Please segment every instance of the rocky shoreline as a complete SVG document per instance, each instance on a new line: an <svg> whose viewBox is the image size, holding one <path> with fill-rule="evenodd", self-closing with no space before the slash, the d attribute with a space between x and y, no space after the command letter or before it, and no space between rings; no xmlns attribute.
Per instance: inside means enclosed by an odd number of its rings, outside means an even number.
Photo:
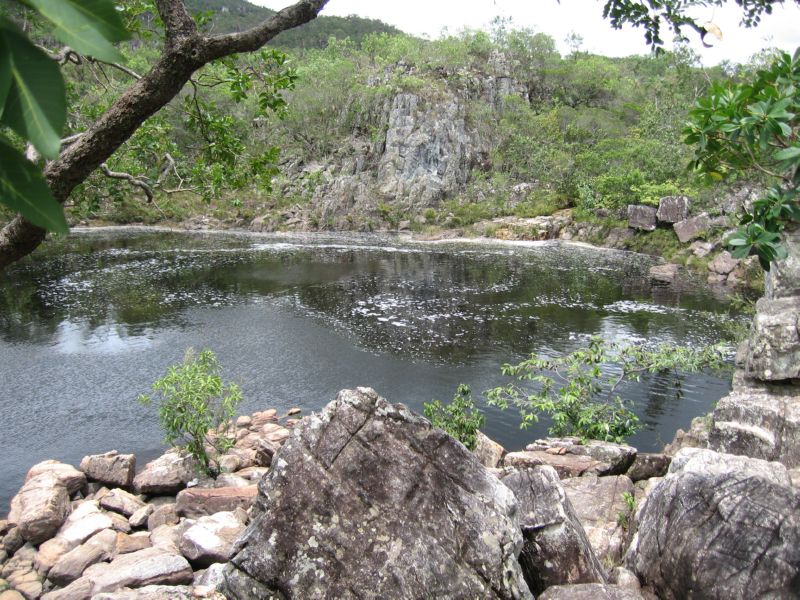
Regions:
<svg viewBox="0 0 800 600"><path fill-rule="evenodd" d="M235 446L218 459L222 473L215 479L200 477L191 459L172 448L135 474L135 457L114 452L85 457L77 467L49 460L32 467L5 520L0 521L0 600L162 600L186 598L400 598L441 597L654 599L659 598L796 598L800 592L800 444L784 444L766 460L741 455L752 447L742 435L731 441L731 405L741 406L741 382L710 419L679 435L663 454L639 453L629 446L570 438L537 440L521 451L509 452L481 434L474 454L402 405L391 405L371 389L344 390L323 410L301 420L269 410L236 419ZM782 405L791 409L761 425L791 442L800 440L800 389L793 385L783 390ZM741 419L738 431L754 432L754 425Z"/></svg>

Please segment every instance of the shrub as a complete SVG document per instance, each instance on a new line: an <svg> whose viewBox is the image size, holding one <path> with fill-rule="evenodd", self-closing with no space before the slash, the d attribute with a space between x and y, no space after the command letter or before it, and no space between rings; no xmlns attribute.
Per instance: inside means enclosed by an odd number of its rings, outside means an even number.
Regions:
<svg viewBox="0 0 800 600"><path fill-rule="evenodd" d="M218 475L217 455L232 447L235 440L225 435L233 426L232 419L242 398L241 389L234 383L225 384L220 375L220 365L214 353L206 348L197 356L190 347L186 352L183 362L170 366L166 374L153 383L152 389L159 405L159 420L165 435L165 443L183 448L197 460L203 472L212 476ZM155 398L142 394L138 399L144 405L151 405Z"/></svg>
<svg viewBox="0 0 800 600"><path fill-rule="evenodd" d="M595 439L620 443L638 430L639 420L627 403L614 393L622 382L638 378L642 372L659 373L681 370L697 371L703 368L721 368L723 364L723 347L714 346L697 350L669 345L662 345L650 350L641 345L624 346L604 342L600 337L592 337L589 346L555 358L540 358L535 355L516 365L505 364L502 368L503 374L521 381L535 382L535 389L525 389L514 383L487 391L488 404L504 409L511 405L518 408L522 417L521 427L526 427L538 421L539 415L544 414L552 419L550 434L556 436L576 436L586 439ZM610 375L603 372L602 366L613 363L617 367Z"/></svg>
<svg viewBox="0 0 800 600"><path fill-rule="evenodd" d="M471 391L469 385L459 385L451 403L442 406L439 400L435 400L431 403L424 403L424 413L434 426L441 429L464 444L470 450L474 450L477 443L476 432L485 424L485 416L475 406L471 396Z"/></svg>

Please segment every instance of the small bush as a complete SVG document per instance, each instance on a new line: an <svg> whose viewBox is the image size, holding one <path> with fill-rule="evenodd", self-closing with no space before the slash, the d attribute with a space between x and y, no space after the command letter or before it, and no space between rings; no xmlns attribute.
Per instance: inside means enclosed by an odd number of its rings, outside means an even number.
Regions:
<svg viewBox="0 0 800 600"><path fill-rule="evenodd" d="M225 384L220 375L220 365L212 350L205 349L198 355L189 347L182 363L170 366L166 375L153 382L152 389L159 405L159 420L165 435L165 443L183 448L197 460L203 472L212 476L218 474L217 456L233 446L234 439L224 434L233 427L232 419L242 398L241 389L234 383ZM148 395L140 395L138 401L146 406L152 404L154 399ZM212 450L213 456L209 454L208 448Z"/></svg>
<svg viewBox="0 0 800 600"><path fill-rule="evenodd" d="M485 416L475 406L471 396L470 386L462 384L458 386L457 391L453 398L452 402L446 405L442 405L439 400L435 400L431 403L424 403L424 413L434 426L441 429L462 443L470 450L474 450L477 443L477 431L485 424Z"/></svg>

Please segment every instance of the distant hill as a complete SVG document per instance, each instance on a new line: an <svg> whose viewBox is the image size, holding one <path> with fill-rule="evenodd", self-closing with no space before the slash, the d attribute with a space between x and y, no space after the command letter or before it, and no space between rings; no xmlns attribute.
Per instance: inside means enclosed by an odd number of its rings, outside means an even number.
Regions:
<svg viewBox="0 0 800 600"><path fill-rule="evenodd" d="M398 29L379 20L351 15L347 17L329 16L322 16L301 27L284 32L276 37L270 44L290 48L324 48L330 36L339 39L349 38L358 43L367 35L374 33L398 34L403 32ZM213 31L220 33L241 31L250 27L255 23L274 14L273 10L252 4L244 0L187 0L186 4L192 13L212 11L216 14L212 17Z"/></svg>

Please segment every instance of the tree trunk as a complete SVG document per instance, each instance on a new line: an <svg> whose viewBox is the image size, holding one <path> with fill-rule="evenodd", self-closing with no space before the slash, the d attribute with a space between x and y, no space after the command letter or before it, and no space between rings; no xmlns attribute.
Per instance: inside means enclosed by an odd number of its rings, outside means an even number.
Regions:
<svg viewBox="0 0 800 600"><path fill-rule="evenodd" d="M59 157L45 167L44 176L56 200L63 204L74 189L105 161L149 118L177 96L194 72L212 60L236 53L253 51L261 47L280 32L303 24L315 18L328 0L303 0L277 13L261 24L245 32L209 37L201 35L186 10L182 0L155 0L165 26L165 45L161 56L151 70L128 89L113 104L77 141L63 149ZM0 231L0 269L31 253L44 241L46 232L18 215Z"/></svg>

